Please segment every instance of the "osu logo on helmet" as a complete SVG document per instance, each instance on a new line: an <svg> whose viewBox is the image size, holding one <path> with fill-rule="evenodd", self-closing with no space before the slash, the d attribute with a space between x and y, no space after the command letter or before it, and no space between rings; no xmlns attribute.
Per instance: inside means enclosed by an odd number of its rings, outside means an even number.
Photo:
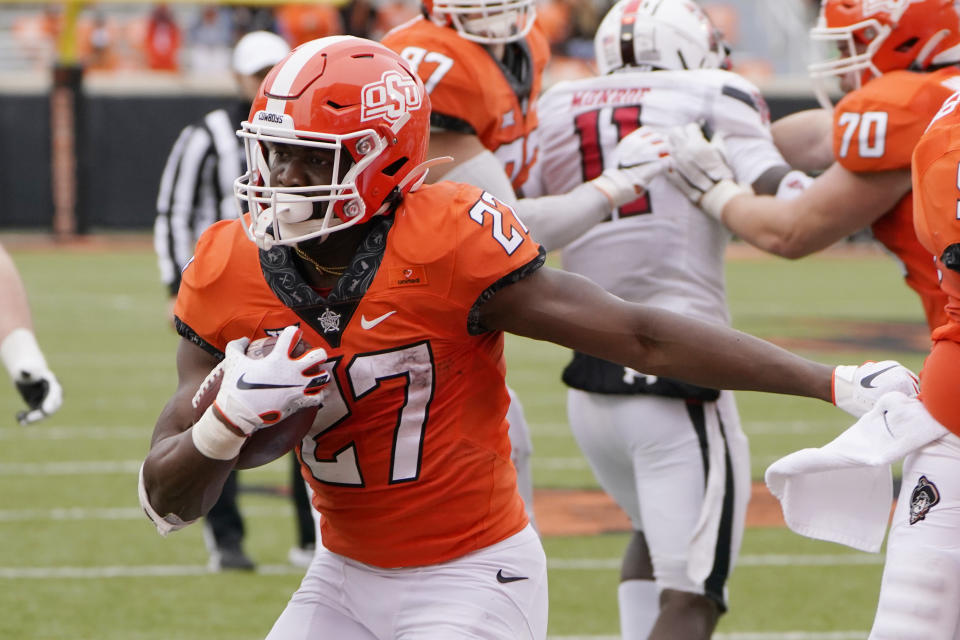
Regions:
<svg viewBox="0 0 960 640"><path fill-rule="evenodd" d="M349 36L332 36L303 43L270 71L260 88L247 121L242 123L238 135L243 139L248 171L233 183L239 206L250 212L244 228L250 238L264 251L276 245L293 245L370 221L373 216L390 214L402 197L423 182L429 164L425 160L429 138L430 100L419 77L397 53L376 42ZM327 156L333 173L317 184L281 183L272 176L268 148L299 147L298 152Z"/></svg>
<svg viewBox="0 0 960 640"><path fill-rule="evenodd" d="M409 76L405 77L395 71L386 71L379 82L370 83L364 86L361 91L361 120L366 121L381 117L393 123L409 112L420 109L422 101L415 82Z"/></svg>

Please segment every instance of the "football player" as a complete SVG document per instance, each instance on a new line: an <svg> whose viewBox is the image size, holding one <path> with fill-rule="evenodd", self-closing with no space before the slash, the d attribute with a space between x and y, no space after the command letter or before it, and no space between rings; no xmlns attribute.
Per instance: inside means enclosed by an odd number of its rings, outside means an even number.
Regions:
<svg viewBox="0 0 960 640"><path fill-rule="evenodd" d="M612 208L636 199L646 181L648 164L625 172L614 167L588 184L560 197L516 200L537 158L538 96L541 90L543 72L549 58L549 45L535 21L535 0L509 0L505 2L466 0L425 0L422 15L388 32L381 42L402 55L423 81L432 102L430 156L452 156L452 163L436 166L428 181L445 179L477 185L515 208L533 235L548 251L559 248L611 214ZM532 451L528 427L515 394L511 391L510 433L523 496L531 519L533 490L529 458Z"/></svg>
<svg viewBox="0 0 960 640"><path fill-rule="evenodd" d="M913 374L898 365L875 377L875 389L857 384L870 369L860 367L851 382L835 375L834 370L723 326L621 300L581 276L544 267L544 252L509 206L481 188L447 181L424 186L431 100L419 78L396 53L372 41L343 36L320 39L298 47L269 73L242 129L250 170L235 185L250 212L238 220L217 222L202 235L193 261L185 268L175 312L182 339L177 354L179 386L158 419L139 483L141 505L162 534L187 525L208 510L250 435L310 406L319 407L313 427L297 448L322 521L322 544L302 583L268 636L272 640L320 634L349 639L404 637L546 638L547 620L546 562L541 542L526 517L509 454L503 332L550 341L642 371L716 388L743 388L816 397L844 407L869 407L882 391L913 388ZM274 350L263 360L245 356L247 342L282 327ZM217 379L220 385L214 403L195 422L191 398ZM289 356L301 333L313 348L296 358Z"/></svg>
<svg viewBox="0 0 960 640"><path fill-rule="evenodd" d="M960 10L954 0L888 0L880 3L863 0L823 0L818 25L810 32L814 40L836 42L839 58L810 65L811 73L817 80L838 76L845 94L833 110L833 148L836 160L798 197L787 202L749 194L728 178L730 174L696 136L672 135L671 152L677 169L667 175L706 212L748 242L764 250L788 258L800 258L827 247L868 226L876 237L902 264L907 284L919 294L931 330L946 322L945 300L930 253L918 241L913 228L910 163L911 151L942 102L960 87ZM821 102L830 99L820 90Z"/></svg>
<svg viewBox="0 0 960 640"><path fill-rule="evenodd" d="M43 419L60 409L62 402L62 388L56 377L50 369L34 335L30 310L24 285L21 276L8 252L0 244L0 298L4 301L0 308L0 358L28 408L17 413L16 418L20 425L27 425Z"/></svg>
<svg viewBox="0 0 960 640"><path fill-rule="evenodd" d="M932 331L933 346L922 371L919 401L925 410L919 419L934 419L952 432L905 457L903 465L901 491L887 541L886 559L877 613L870 638L906 637L906 628L915 637L952 640L960 627L960 615L955 604L960 596L960 545L955 534L960 526L960 503L952 490L960 486L960 349L960 219L957 215L958 169L960 158L960 92L950 96L917 144L913 156L914 227L919 241L934 258L946 304L946 322Z"/></svg>
<svg viewBox="0 0 960 640"><path fill-rule="evenodd" d="M750 491L749 453L732 394L634 370L578 351L562 374L568 390L568 421L598 480L629 516L635 532L623 559L618 593L621 635L625 639L709 637L726 605L726 581L738 555ZM767 106L753 84L727 70L727 50L706 15L693 0L619 0L604 17L595 35L595 54L600 76L556 84L540 97L540 157L527 184L528 194L563 193L619 164L615 146L641 126L663 128L697 123L727 137L728 157L738 179L763 193L792 195L808 181L804 175L790 170L771 139ZM724 250L731 234L717 222L706 217L664 178L651 181L644 198L619 208L609 221L599 224L562 250L563 268L586 276L617 296L723 325L730 324L724 285ZM648 143L655 147L659 139L651 135Z"/></svg>

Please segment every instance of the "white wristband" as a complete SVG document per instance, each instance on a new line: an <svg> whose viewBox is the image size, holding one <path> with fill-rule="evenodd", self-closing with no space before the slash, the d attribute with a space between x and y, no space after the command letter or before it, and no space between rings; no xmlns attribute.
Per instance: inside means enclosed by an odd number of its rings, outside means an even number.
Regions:
<svg viewBox="0 0 960 640"><path fill-rule="evenodd" d="M47 364L32 331L23 327L12 330L0 344L0 357L11 378L15 380L19 379L22 371L40 371L48 369Z"/></svg>
<svg viewBox="0 0 960 640"><path fill-rule="evenodd" d="M835 367L832 378L833 405L846 411L850 412L854 409L852 400L855 388L854 386L857 366L849 365L843 365Z"/></svg>
<svg viewBox="0 0 960 640"><path fill-rule="evenodd" d="M699 204L700 207L703 211L716 220L722 222L722 212L727 203L733 198L739 195L753 195L752 188L740 185L733 181L724 179L718 182L703 195Z"/></svg>
<svg viewBox="0 0 960 640"><path fill-rule="evenodd" d="M141 506L148 517L154 524L159 534L164 537L171 532L184 528L196 520L184 521L178 516L172 513L165 516L160 516L153 507L150 502L146 490L143 474L143 465L142 463L139 471L138 488L138 495Z"/></svg>
<svg viewBox="0 0 960 640"><path fill-rule="evenodd" d="M237 457L246 440L246 436L240 436L233 432L217 418L212 404L191 428L191 434L194 445L200 453L209 458L217 460L231 460Z"/></svg>

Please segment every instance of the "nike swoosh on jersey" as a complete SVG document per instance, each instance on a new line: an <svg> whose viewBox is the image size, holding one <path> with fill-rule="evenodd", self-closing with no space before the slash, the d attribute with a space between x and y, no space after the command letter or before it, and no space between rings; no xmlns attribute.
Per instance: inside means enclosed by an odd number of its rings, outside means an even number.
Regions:
<svg viewBox="0 0 960 640"><path fill-rule="evenodd" d="M877 388L871 384L874 379L885 372L890 370L896 367L898 365L892 365L884 369L873 373L863 378L860 383L862 387L867 388Z"/></svg>
<svg viewBox="0 0 960 640"><path fill-rule="evenodd" d="M245 374L241 374L240 378L237 380L236 387L242 390L265 389L291 388L300 386L302 385L290 384L253 383L245 381Z"/></svg>
<svg viewBox="0 0 960 640"><path fill-rule="evenodd" d="M397 312L396 310L392 310L380 316L374 318L370 320L367 320L364 315L361 315L361 327L365 330L369 330L375 327L382 322Z"/></svg>
<svg viewBox="0 0 960 640"><path fill-rule="evenodd" d="M499 583L504 584L528 579L528 577L522 576L504 576L502 569L499 569L496 578Z"/></svg>

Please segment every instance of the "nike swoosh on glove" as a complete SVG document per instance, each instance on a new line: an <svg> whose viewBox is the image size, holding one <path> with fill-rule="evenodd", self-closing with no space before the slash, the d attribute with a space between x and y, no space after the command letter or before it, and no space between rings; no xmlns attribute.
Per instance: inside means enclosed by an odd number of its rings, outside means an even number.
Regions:
<svg viewBox="0 0 960 640"><path fill-rule="evenodd" d="M324 386L329 382L330 374L320 368L328 356L323 348L313 348L295 358L290 355L294 345L299 342L302 331L295 326L289 326L281 332L272 351L263 358L253 359L245 354L250 339L242 338L229 342L226 347L224 360L207 376L222 375L222 381L214 403L216 410L237 429L247 435L281 421L299 410L322 403Z"/></svg>
<svg viewBox="0 0 960 640"><path fill-rule="evenodd" d="M671 128L667 133L671 154L670 160L671 169L667 174L668 179L692 202L708 215L719 221L724 207L736 195L753 195L752 188L736 184L733 172L727 163L722 148L722 138L718 133L712 141L707 141L698 123L691 123L682 127Z"/></svg>
<svg viewBox="0 0 960 640"><path fill-rule="evenodd" d="M642 196L651 180L668 169L669 146L664 135L649 127L640 127L622 139L614 150L613 158L616 168L609 168L589 183L605 194L615 208L626 205Z"/></svg>
<svg viewBox="0 0 960 640"><path fill-rule="evenodd" d="M844 365L836 367L833 374L833 404L858 418L871 410L878 399L889 391L897 391L909 397L917 396L919 388L918 379L914 373L894 360L887 360L878 362L869 361L859 366Z"/></svg>

